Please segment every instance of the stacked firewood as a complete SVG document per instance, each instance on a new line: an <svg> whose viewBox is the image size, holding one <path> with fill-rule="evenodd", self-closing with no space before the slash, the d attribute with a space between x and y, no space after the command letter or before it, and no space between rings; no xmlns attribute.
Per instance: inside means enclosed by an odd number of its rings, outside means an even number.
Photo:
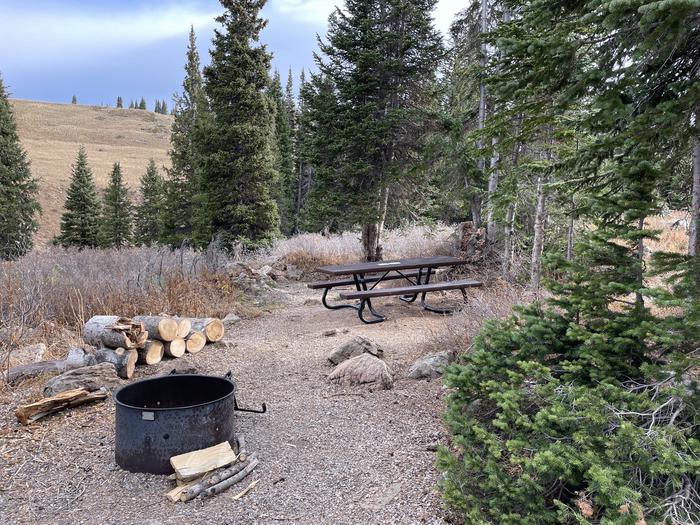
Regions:
<svg viewBox="0 0 700 525"><path fill-rule="evenodd" d="M200 351L207 343L220 341L224 335L224 326L221 320L216 318L182 318L163 316L139 316L132 318L105 315L92 317L84 326L83 335L85 342L98 348L94 353L101 356L97 361L108 361L113 363L120 377L131 378L134 372L136 364L155 364L161 361L164 355L175 358L183 356L186 352L194 354Z"/></svg>
<svg viewBox="0 0 700 525"><path fill-rule="evenodd" d="M172 457L170 461L175 473L170 477L176 481L176 487L168 492L165 496L172 502L186 502L198 498L206 498L219 494L245 479L258 465L257 453L247 453L244 436L237 436L237 453L233 451L228 441L219 444L208 448L194 451ZM232 499L240 499L258 483L256 479Z"/></svg>

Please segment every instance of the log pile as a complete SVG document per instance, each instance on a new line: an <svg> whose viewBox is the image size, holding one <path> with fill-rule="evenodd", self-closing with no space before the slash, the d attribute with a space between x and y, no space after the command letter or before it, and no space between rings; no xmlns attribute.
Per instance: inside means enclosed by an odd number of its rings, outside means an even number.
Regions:
<svg viewBox="0 0 700 525"><path fill-rule="evenodd" d="M171 464L176 472L170 477L176 480L177 486L165 495L172 502L186 502L198 498L206 498L219 494L243 480L255 469L258 464L257 454L253 453L249 455L245 449L245 441L241 435L238 439L238 454L234 453L228 441L215 446L172 457ZM255 480L233 499L239 499L249 492L260 480Z"/></svg>

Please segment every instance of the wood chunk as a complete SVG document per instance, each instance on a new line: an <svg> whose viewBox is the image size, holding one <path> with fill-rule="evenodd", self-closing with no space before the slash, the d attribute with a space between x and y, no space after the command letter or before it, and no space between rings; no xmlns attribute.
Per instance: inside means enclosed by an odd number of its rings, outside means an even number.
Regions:
<svg viewBox="0 0 700 525"><path fill-rule="evenodd" d="M190 334L192 327L190 318L182 318L176 317L174 318L178 323L177 337L185 338Z"/></svg>
<svg viewBox="0 0 700 525"><path fill-rule="evenodd" d="M236 460L236 455L232 449L228 441L223 442L214 446L171 457L170 462L178 478L185 480L190 480L200 476L210 471L232 463Z"/></svg>
<svg viewBox="0 0 700 525"><path fill-rule="evenodd" d="M221 320L217 318L195 318L191 319L192 325L192 329L194 330L203 332L208 342L218 342L224 337L225 329Z"/></svg>
<svg viewBox="0 0 700 525"><path fill-rule="evenodd" d="M108 362L113 364L119 377L126 379L130 379L133 375L135 371L136 362L138 358L138 353L136 349L131 349L127 350L120 348L113 350L109 348L99 348L94 351L93 355L98 363Z"/></svg>
<svg viewBox="0 0 700 525"><path fill-rule="evenodd" d="M166 493L166 497L173 503L180 501L181 494L187 490L191 487L199 483L205 477L203 476L194 479L188 482L182 482L181 480L177 480L178 485Z"/></svg>
<svg viewBox="0 0 700 525"><path fill-rule="evenodd" d="M151 365L159 363L162 359L164 354L164 345L162 341L156 339L152 340L148 340L144 348L138 350L138 356L137 363Z"/></svg>
<svg viewBox="0 0 700 525"><path fill-rule="evenodd" d="M192 353L196 353L203 349L207 341L205 336L202 332L198 331L192 331L187 338L186 343L186 348L187 352Z"/></svg>
<svg viewBox="0 0 700 525"><path fill-rule="evenodd" d="M123 317L102 315L92 317L85 325L83 331L83 337L87 344L97 347L105 347L114 349L119 348L131 349L136 348L141 348L145 345L148 335L142 323Z"/></svg>
<svg viewBox="0 0 700 525"><path fill-rule="evenodd" d="M142 322L145 328L148 332L148 338L164 341L171 341L177 337L178 337L178 322L172 318L164 316L135 316L134 321Z"/></svg>
<svg viewBox="0 0 700 525"><path fill-rule="evenodd" d="M49 380L43 390L43 395L46 397L54 396L65 391L79 389L84 389L89 392L98 390L102 388L109 389L122 385L113 364L108 362L103 362L95 365L82 367L65 372Z"/></svg>
<svg viewBox="0 0 700 525"><path fill-rule="evenodd" d="M225 469L219 469L210 476L206 476L197 483L189 487L184 491L181 494L180 500L184 502L192 500L210 488L238 474L246 468L249 464L249 462L238 462ZM249 459L257 461L257 456L254 452Z"/></svg>
<svg viewBox="0 0 700 525"><path fill-rule="evenodd" d="M65 360L59 360L43 361L15 367L11 368L4 374L7 382L11 383L45 374L60 374L69 370L91 365L96 363L94 356L86 352L81 348L77 347L69 348L69 353Z"/></svg>
<svg viewBox="0 0 700 525"><path fill-rule="evenodd" d="M186 351L186 341L182 338L178 337L172 341L163 343L164 347L164 351L165 355L176 358L181 357Z"/></svg>
<svg viewBox="0 0 700 525"><path fill-rule="evenodd" d="M43 399L34 403L19 406L16 410L15 414L20 423L25 426L41 418L53 413L69 408L99 400L104 400L108 395L107 389L103 389L91 393L84 389L80 388L59 393L58 395Z"/></svg>

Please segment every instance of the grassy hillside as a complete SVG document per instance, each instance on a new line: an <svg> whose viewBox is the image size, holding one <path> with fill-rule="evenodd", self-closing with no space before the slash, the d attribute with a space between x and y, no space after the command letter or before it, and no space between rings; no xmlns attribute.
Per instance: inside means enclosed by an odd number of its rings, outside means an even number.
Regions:
<svg viewBox="0 0 700 525"><path fill-rule="evenodd" d="M79 145L84 145L99 189L104 189L107 183L112 164L116 161L120 161L125 179L129 186L133 200L137 197L139 180L151 157L160 168L168 163L169 136L172 117L141 110L120 109L64 104L57 104L20 100L12 101L22 144L30 157L33 175L40 180L40 201L43 211L40 221L40 227L36 240L37 247L46 244L58 233L66 189L69 183L71 165L74 161Z"/></svg>

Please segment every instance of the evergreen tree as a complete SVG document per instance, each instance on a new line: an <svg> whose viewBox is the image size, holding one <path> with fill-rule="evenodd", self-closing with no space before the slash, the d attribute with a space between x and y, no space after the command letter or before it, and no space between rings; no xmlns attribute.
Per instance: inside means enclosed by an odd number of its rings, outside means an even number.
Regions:
<svg viewBox="0 0 700 525"><path fill-rule="evenodd" d="M131 100L129 105L129 109L134 109L135 107L134 101L132 100Z"/></svg>
<svg viewBox="0 0 700 525"><path fill-rule="evenodd" d="M155 105L154 112L158 114L162 113L161 104L159 100L156 100Z"/></svg>
<svg viewBox="0 0 700 525"><path fill-rule="evenodd" d="M60 227L60 234L56 237L55 242L65 247L72 246L83 248L91 248L99 246L100 231L101 206L91 170L88 164L85 149L81 145L76 160L72 167L71 179L64 207L66 211L62 215Z"/></svg>
<svg viewBox="0 0 700 525"><path fill-rule="evenodd" d="M223 4L227 11L216 19L224 27L215 32L211 54L211 65L204 69L205 91L208 96L213 117L198 127L196 135L198 153L201 159L202 197L198 210L197 242L203 246L216 236L227 248L239 243L252 247L268 244L278 232L279 217L272 194L277 177L271 148L274 140L274 101L268 96L270 56L265 46L259 43L260 32L267 23L258 15L266 0L224 0Z"/></svg>
<svg viewBox="0 0 700 525"><path fill-rule="evenodd" d="M115 162L110 177L110 181L105 191L101 229L101 244L106 247L122 248L130 244L132 237L132 216L131 203L128 194L128 189L123 181L120 164Z"/></svg>
<svg viewBox="0 0 700 525"><path fill-rule="evenodd" d="M123 108L123 100L121 96L119 96L117 97L116 106L118 108Z"/></svg>
<svg viewBox="0 0 700 525"><path fill-rule="evenodd" d="M76 95L73 95L71 100L71 104L75 105L76 103L77 105L77 99Z"/></svg>
<svg viewBox="0 0 700 525"><path fill-rule="evenodd" d="M382 259L381 235L389 207L391 186L406 188L406 173L420 145L418 139L423 133L425 110L435 77L437 63L443 52L440 33L433 28L431 13L436 4L436 0L346 0L344 10L337 9L330 17L327 42L320 42L319 69L334 86L337 99L336 126L329 139L336 144L335 150L341 154L341 167L329 174L336 178L335 187L346 186L339 199L343 201L336 214L354 217L362 227L363 248L367 260ZM325 203L316 201L315 206L325 207ZM316 193L322 201L325 195Z"/></svg>
<svg viewBox="0 0 700 525"><path fill-rule="evenodd" d="M172 166L167 170L168 178L165 194L165 203L162 216L162 233L161 242L176 247L193 240L194 221L198 204L197 196L200 192L200 182L198 176L198 160L194 142L194 132L199 120L205 118L208 110L200 68L200 60L196 45L196 37L193 27L191 27L189 37L182 93L174 96L174 118L171 130L171 149L169 153Z"/></svg>
<svg viewBox="0 0 700 525"><path fill-rule="evenodd" d="M162 101L161 102L161 114L166 115L168 114L168 106L165 100L164 100Z"/></svg>
<svg viewBox="0 0 700 525"><path fill-rule="evenodd" d="M134 229L134 242L141 245L151 245L157 243L162 235L162 231L161 212L165 203L164 181L157 169L155 162L151 159L145 173L142 177L140 181L141 202L136 209Z"/></svg>
<svg viewBox="0 0 700 525"><path fill-rule="evenodd" d="M31 174L29 161L20 143L15 121L2 78L0 76L0 259L12 259L23 255L33 247L32 237L38 228L37 215L41 210L37 200L38 184Z"/></svg>
<svg viewBox="0 0 700 525"><path fill-rule="evenodd" d="M269 91L269 95L275 103L275 142L273 146L273 153L275 157L275 168L278 174L277 186L274 191L280 218L280 226L282 233L289 235L295 230L294 205L296 186L294 179L294 166L292 132L290 121L290 111L288 102L283 96L279 72L275 71Z"/></svg>
<svg viewBox="0 0 700 525"><path fill-rule="evenodd" d="M141 97L140 101L138 105L138 109L145 110L147 109L147 106L146 101L144 97Z"/></svg>

